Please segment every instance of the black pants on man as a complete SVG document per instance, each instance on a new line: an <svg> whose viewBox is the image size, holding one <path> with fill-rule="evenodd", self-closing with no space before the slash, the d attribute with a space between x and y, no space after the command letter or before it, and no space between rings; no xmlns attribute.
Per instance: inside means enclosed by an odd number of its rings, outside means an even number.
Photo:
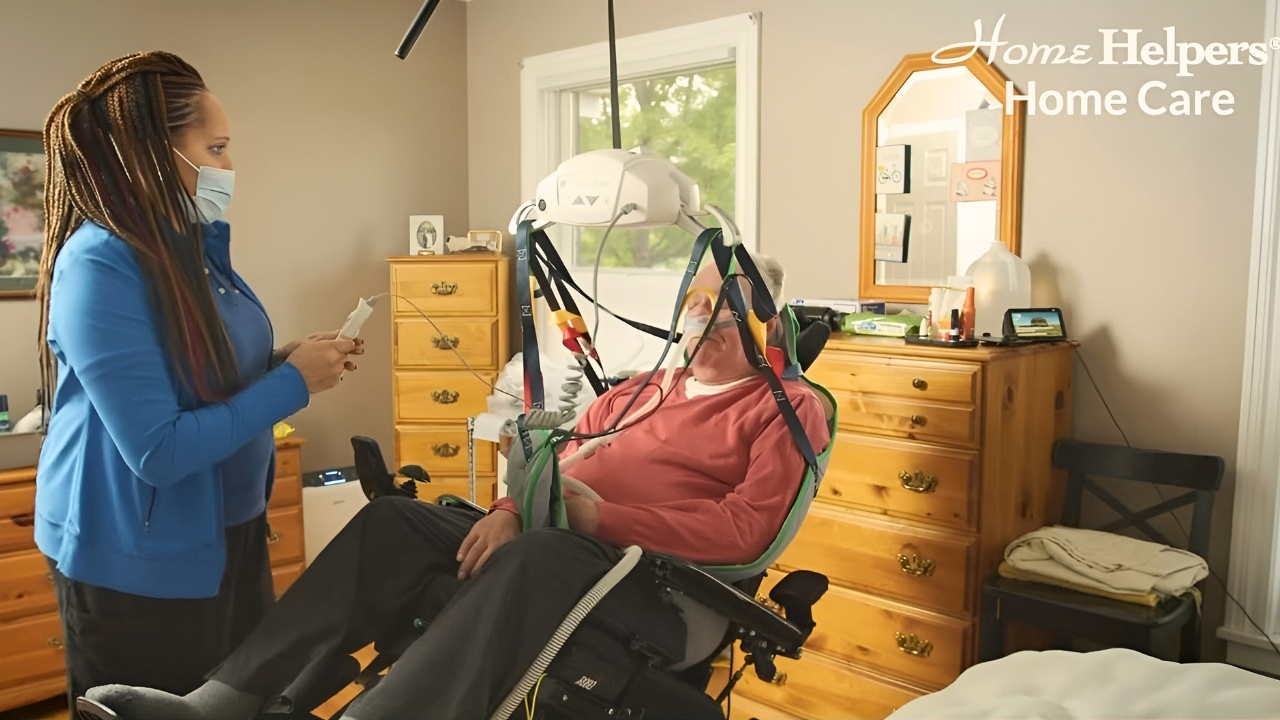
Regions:
<svg viewBox="0 0 1280 720"><path fill-rule="evenodd" d="M488 717L534 660L574 605L622 556L618 549L581 533L556 529L528 531L495 552L476 577L459 582L456 554L477 517L473 512L388 496L368 504L330 543L212 678L266 700L270 706L312 661L337 653L352 653L421 617L430 623L379 685L359 698L347 714L359 720L405 720L411 718L478 720ZM638 568L603 601L597 610L618 618L637 635L665 637L667 644L683 647L684 627L677 610L661 601L648 576ZM626 600L625 613L609 613L607 606Z"/></svg>
<svg viewBox="0 0 1280 720"><path fill-rule="evenodd" d="M182 696L200 686L207 675L237 646L264 617L274 597L267 540L268 532L265 514L253 520L226 529L227 561L218 595L203 599L157 599L124 593L71 580L60 573L51 559L46 558L53 578L63 631L70 708L91 687L112 684L146 686Z"/></svg>

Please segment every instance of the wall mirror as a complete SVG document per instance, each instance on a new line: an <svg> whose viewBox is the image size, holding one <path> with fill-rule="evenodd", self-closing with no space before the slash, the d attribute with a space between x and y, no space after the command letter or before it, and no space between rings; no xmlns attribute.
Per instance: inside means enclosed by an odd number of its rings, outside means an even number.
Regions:
<svg viewBox="0 0 1280 720"><path fill-rule="evenodd" d="M989 249L992 241L1002 241L1015 255L1021 251L1019 236L1024 104L1016 103L1011 114L1005 108L1007 78L978 51L963 59L959 51L948 53L906 55L864 110L862 151L859 298L902 303L927 303L930 287L944 286L949 276L964 274L972 262Z"/></svg>

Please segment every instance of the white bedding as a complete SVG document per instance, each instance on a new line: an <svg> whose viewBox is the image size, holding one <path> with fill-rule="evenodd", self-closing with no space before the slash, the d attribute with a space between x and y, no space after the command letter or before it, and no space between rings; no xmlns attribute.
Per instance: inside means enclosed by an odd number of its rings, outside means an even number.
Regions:
<svg viewBox="0 0 1280 720"><path fill-rule="evenodd" d="M1163 661L1129 650L1111 649L1088 653L1058 651L1022 652L971 667L944 690L916 699L890 716L891 720L968 720L987 719L1052 720L1241 720L1280 719L1280 682L1230 665L1214 663L1182 664Z"/></svg>

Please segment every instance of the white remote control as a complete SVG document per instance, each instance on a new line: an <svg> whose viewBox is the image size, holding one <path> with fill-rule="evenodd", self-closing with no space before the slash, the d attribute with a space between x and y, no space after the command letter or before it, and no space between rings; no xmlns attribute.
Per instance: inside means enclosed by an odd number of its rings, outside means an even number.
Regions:
<svg viewBox="0 0 1280 720"><path fill-rule="evenodd" d="M341 338L353 339L357 336L363 324L372 315L373 307L380 295L364 299L359 299L357 307L348 317L338 334Z"/></svg>

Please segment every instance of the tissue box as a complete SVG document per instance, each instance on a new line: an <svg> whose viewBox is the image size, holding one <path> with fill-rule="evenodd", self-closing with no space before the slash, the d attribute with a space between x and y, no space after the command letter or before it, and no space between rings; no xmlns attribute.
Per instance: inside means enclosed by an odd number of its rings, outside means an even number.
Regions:
<svg viewBox="0 0 1280 720"><path fill-rule="evenodd" d="M884 301L868 301L844 299L809 299L794 299L790 301L790 305L828 307L837 312L850 313L885 313L886 307Z"/></svg>
<svg viewBox="0 0 1280 720"><path fill-rule="evenodd" d="M842 328L845 332L855 334L894 337L904 337L909 333L918 335L920 324L924 321L922 316L908 314L888 315L872 313L850 313L844 317Z"/></svg>

